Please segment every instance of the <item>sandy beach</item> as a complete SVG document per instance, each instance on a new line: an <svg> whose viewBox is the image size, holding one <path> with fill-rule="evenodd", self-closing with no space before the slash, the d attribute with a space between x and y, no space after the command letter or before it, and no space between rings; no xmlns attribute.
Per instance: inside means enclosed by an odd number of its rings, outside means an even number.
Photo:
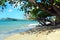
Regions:
<svg viewBox="0 0 60 40"><path fill-rule="evenodd" d="M25 32L16 34L9 36L6 38L4 39L7 40L60 40L60 29L55 29L51 32L47 31L49 30L43 31L33 32L33 33L31 32L27 33L29 32Z"/></svg>

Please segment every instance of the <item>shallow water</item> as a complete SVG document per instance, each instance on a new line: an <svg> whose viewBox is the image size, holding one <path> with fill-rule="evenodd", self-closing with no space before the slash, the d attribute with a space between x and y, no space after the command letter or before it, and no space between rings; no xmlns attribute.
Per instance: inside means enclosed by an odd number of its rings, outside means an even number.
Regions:
<svg viewBox="0 0 60 40"><path fill-rule="evenodd" d="M6 36L18 33L23 32L30 29L35 27L35 26L39 24L37 21L33 20L26 20L14 21L8 21L10 20L6 21L7 20L3 21L5 20L0 20L0 40L3 40ZM35 24L35 25L34 26L34 24Z"/></svg>

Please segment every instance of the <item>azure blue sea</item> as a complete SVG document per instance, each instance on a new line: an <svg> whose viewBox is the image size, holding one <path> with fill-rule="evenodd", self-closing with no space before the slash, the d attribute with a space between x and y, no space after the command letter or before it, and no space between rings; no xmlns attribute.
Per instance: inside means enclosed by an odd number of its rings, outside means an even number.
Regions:
<svg viewBox="0 0 60 40"><path fill-rule="evenodd" d="M26 31L32 28L36 27L36 25L40 24L35 20L20 20L16 21L8 20L0 20L0 40L5 40L3 39L10 35L22 32Z"/></svg>

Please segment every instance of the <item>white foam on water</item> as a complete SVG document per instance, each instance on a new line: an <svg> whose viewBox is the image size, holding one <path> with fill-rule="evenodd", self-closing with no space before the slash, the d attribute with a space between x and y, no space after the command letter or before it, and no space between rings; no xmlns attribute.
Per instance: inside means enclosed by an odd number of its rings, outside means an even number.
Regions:
<svg viewBox="0 0 60 40"><path fill-rule="evenodd" d="M4 31L0 33L0 40L3 40L7 37L14 34L26 31L32 28L37 27L35 26L39 24L30 24L28 25L24 26L26 27L18 28L14 29L9 31L9 30Z"/></svg>

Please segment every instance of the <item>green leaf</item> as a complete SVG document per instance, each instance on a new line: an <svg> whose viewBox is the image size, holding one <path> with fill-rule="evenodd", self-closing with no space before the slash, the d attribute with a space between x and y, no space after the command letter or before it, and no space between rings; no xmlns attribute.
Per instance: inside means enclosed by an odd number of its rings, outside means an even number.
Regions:
<svg viewBox="0 0 60 40"><path fill-rule="evenodd" d="M58 2L60 2L60 0L55 0Z"/></svg>
<svg viewBox="0 0 60 40"><path fill-rule="evenodd" d="M1 0L0 3L0 5L4 6L4 4L6 1L5 0Z"/></svg>

